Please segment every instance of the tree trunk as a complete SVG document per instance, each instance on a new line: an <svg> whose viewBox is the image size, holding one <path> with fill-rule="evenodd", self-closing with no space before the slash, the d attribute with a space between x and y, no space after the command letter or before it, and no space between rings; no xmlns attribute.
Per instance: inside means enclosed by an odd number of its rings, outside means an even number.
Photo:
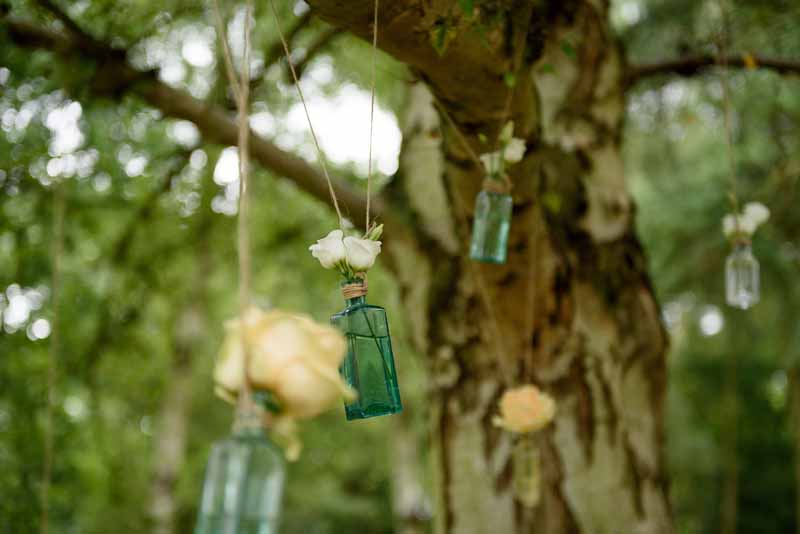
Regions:
<svg viewBox="0 0 800 534"><path fill-rule="evenodd" d="M429 355L437 494L436 531L457 534L515 533L656 534L672 531L663 456L666 339L640 245L633 232L632 203L625 184L620 153L624 109L622 55L608 32L606 6L571 1L530 17L510 16L505 30L509 41L521 28L529 40L525 55L539 60L524 64L517 78L509 117L516 122L516 136L527 138L527 158L512 170L514 210L508 262L502 266L478 265L467 258L473 204L484 177L444 118L437 117L428 88L445 107L476 152L490 151L477 140L479 132L491 137L504 123L505 88L501 69L492 82L463 79L473 92L482 82L482 98L470 98L463 88L438 83L448 74L416 71L427 83L413 87L400 172L387 195L404 199L413 235L392 228L386 235L388 257L402 287L417 350ZM534 382L558 400L557 420L541 435L541 498L536 506L525 505L512 486L514 438L491 423L505 387ZM542 43L530 42L541 23L549 28ZM385 32L392 33L393 21L383 21ZM448 70L447 51L440 68ZM497 68L507 70L511 58Z"/></svg>
<svg viewBox="0 0 800 534"><path fill-rule="evenodd" d="M795 488L795 509L796 533L800 534L800 367L795 365L790 368L788 375L789 385L789 406L790 426L793 436Z"/></svg>
<svg viewBox="0 0 800 534"><path fill-rule="evenodd" d="M203 339L207 321L207 313L204 289L210 270L210 252L207 239L199 238L196 253L196 267L188 297L178 316L172 331L173 356L170 377L165 381L166 389L159 416L158 428L154 446L154 469L151 486L150 514L153 534L173 534L177 532L178 508L176 489L178 477L185 463L191 403L194 355L202 351L197 343ZM198 235L205 236L209 227L209 218L204 212L198 226ZM208 186L204 192L206 196L212 188Z"/></svg>
<svg viewBox="0 0 800 534"><path fill-rule="evenodd" d="M725 405L725 409L723 421L723 480L720 529L721 534L736 534L737 528L739 475L738 470L738 452L737 448L738 436L738 400L737 383L738 368L737 355L735 351L729 355L725 365L725 376L723 393Z"/></svg>

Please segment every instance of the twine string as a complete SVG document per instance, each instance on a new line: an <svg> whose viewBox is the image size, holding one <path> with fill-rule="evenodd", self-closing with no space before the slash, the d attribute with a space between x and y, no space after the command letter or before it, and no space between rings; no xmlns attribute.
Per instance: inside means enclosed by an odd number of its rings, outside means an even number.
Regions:
<svg viewBox="0 0 800 534"><path fill-rule="evenodd" d="M495 144L494 148L495 152L499 149L501 140L500 136L511 115L511 110L515 91L519 75L523 62L522 60L525 49L525 44L526 32L522 31L519 26L514 29L515 40L513 44L513 55L511 59L511 71L513 75L512 83L508 83L507 92L504 104L503 113L499 131L495 140ZM506 182L509 191L512 185L510 179L505 172L504 163L501 154L500 159L501 167L503 167L500 178ZM529 20L532 9L529 5L520 17L516 18L517 21L525 21Z"/></svg>
<svg viewBox="0 0 800 534"><path fill-rule="evenodd" d="M221 42L226 65L230 66L226 71L229 83L237 96L238 126L239 192L237 226L237 253L239 277L239 316L241 343L244 355L244 363L242 371L242 383L237 405L237 425L248 422L255 409L249 372L251 353L246 340L247 324L247 314L250 302L252 267L250 248L249 219L249 139L250 133L249 120L251 29L251 22L254 12L253 0L247 0L245 7L243 31L244 46L239 79L233 68L233 61L224 30L224 22L218 0L214 0L214 10L216 15L218 36Z"/></svg>
<svg viewBox="0 0 800 534"><path fill-rule="evenodd" d="M47 361L47 397L44 430L44 454L42 476L41 503L40 533L45 534L49 532L50 493L54 460L54 417L56 397L57 377L57 364L61 348L61 325L59 308L62 280L62 264L64 244L64 224L66 207L63 188L63 184L60 180L55 182L54 191L54 197L53 240L51 254L51 285L52 321L50 339L50 344Z"/></svg>
<svg viewBox="0 0 800 534"><path fill-rule="evenodd" d="M722 19L722 27L719 39L718 54L718 62L721 67L721 78L723 111L727 158L729 167L729 191L728 198L734 215L737 233L739 233L739 216L740 204L737 192L737 181L736 177L737 171L735 157L735 149L733 137L732 109L729 73L728 42L730 35L727 4L727 0L718 0Z"/></svg>
<svg viewBox="0 0 800 534"><path fill-rule="evenodd" d="M371 198L371 186L373 170L373 143L374 115L376 88L377 41L378 39L378 22L379 0L375 0L374 11L372 53L372 74L370 116L369 141L369 155L367 185L366 202L366 214L365 231L369 232L371 224L370 216Z"/></svg>
<svg viewBox="0 0 800 534"><path fill-rule="evenodd" d="M281 28L279 16L273 0L270 0L270 5L276 27L292 77L304 110L307 121L315 146L323 173L328 187L331 200L336 212L339 222L339 226L342 230L345 226L343 216L340 209L338 201L327 167L326 159L320 145L312 123L309 110L307 104L296 70L294 63L291 58L291 51L288 43Z"/></svg>

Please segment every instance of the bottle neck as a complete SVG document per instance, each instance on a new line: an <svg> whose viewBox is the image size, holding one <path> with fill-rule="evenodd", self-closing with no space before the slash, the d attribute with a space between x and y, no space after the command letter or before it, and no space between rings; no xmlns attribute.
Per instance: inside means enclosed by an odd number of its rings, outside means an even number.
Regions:
<svg viewBox="0 0 800 534"><path fill-rule="evenodd" d="M345 281L341 284L342 292L347 308L366 304L367 286L366 280L361 278L356 278Z"/></svg>
<svg viewBox="0 0 800 534"><path fill-rule="evenodd" d="M346 304L346 308L351 308L357 306L366 304L366 296L360 296L358 297L350 298L345 300Z"/></svg>

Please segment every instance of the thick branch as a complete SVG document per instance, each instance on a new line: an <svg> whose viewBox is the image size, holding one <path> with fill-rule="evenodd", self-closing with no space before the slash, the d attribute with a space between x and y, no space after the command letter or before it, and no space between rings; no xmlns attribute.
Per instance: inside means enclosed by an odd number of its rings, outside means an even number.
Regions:
<svg viewBox="0 0 800 534"><path fill-rule="evenodd" d="M723 64L714 56L709 54L692 56L640 65L629 66L626 77L626 86L630 87L643 79L666 75L694 76L708 69ZM728 66L736 68L756 68L771 70L783 75L800 75L800 61L772 58L760 56L737 56L728 57L726 62Z"/></svg>
<svg viewBox="0 0 800 534"><path fill-rule="evenodd" d="M125 52L105 45L100 49L88 44L81 37L41 28L28 22L7 16L3 21L12 39L21 46L48 49L70 58L88 58L98 62L98 74L104 81L113 80L119 81L115 87L108 89L114 94L130 91L139 95L150 104L168 116L188 120L196 124L206 140L225 145L235 145L237 141L237 125L235 119L218 106L211 106L181 90L173 88L161 82L151 73L144 73L133 68L125 59ZM295 182L300 188L322 201L329 204L330 200L324 176L303 159L285 151L252 132L251 139L252 157L264 167ZM363 218L366 205L364 193L340 180L333 183L340 202L350 210L347 214L357 225ZM373 200L373 209L383 220L391 225L391 219L381 200Z"/></svg>
<svg viewBox="0 0 800 534"><path fill-rule="evenodd" d="M434 93L459 120L473 123L498 123L503 117L505 97L509 93L503 77L514 68L508 44L508 21L517 20L523 25L531 18L529 2L516 2L507 15L505 23L495 25L488 29L483 39L475 39L474 20L452 9L454 2L420 2L416 0L394 0L381 3L378 20L379 31L378 46L398 60L407 64L426 81ZM327 22L371 42L375 0L308 0L313 12ZM469 110L469 116L461 117L465 110ZM433 45L439 40L438 49Z"/></svg>

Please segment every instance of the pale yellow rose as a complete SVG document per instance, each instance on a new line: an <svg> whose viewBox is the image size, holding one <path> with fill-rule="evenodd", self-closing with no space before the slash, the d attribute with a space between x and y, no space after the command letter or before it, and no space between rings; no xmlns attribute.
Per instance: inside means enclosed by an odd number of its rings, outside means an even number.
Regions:
<svg viewBox="0 0 800 534"><path fill-rule="evenodd" d="M540 430L552 421L555 414L555 401L548 395L540 391L535 385L525 385L505 391L499 402L500 415L494 418L494 424L512 432L521 433L534 432Z"/></svg>
<svg viewBox="0 0 800 534"><path fill-rule="evenodd" d="M253 388L271 392L280 404L286 417L311 418L326 410L344 398L353 399L353 392L341 380L338 369L345 354L346 346L343 336L333 327L316 323L307 316L279 311L265 312L252 306L245 315L245 338L250 354L249 376ZM242 348L241 321L233 320L226 323L226 335L214 375L218 393L227 400L235 399L242 385L244 352Z"/></svg>

